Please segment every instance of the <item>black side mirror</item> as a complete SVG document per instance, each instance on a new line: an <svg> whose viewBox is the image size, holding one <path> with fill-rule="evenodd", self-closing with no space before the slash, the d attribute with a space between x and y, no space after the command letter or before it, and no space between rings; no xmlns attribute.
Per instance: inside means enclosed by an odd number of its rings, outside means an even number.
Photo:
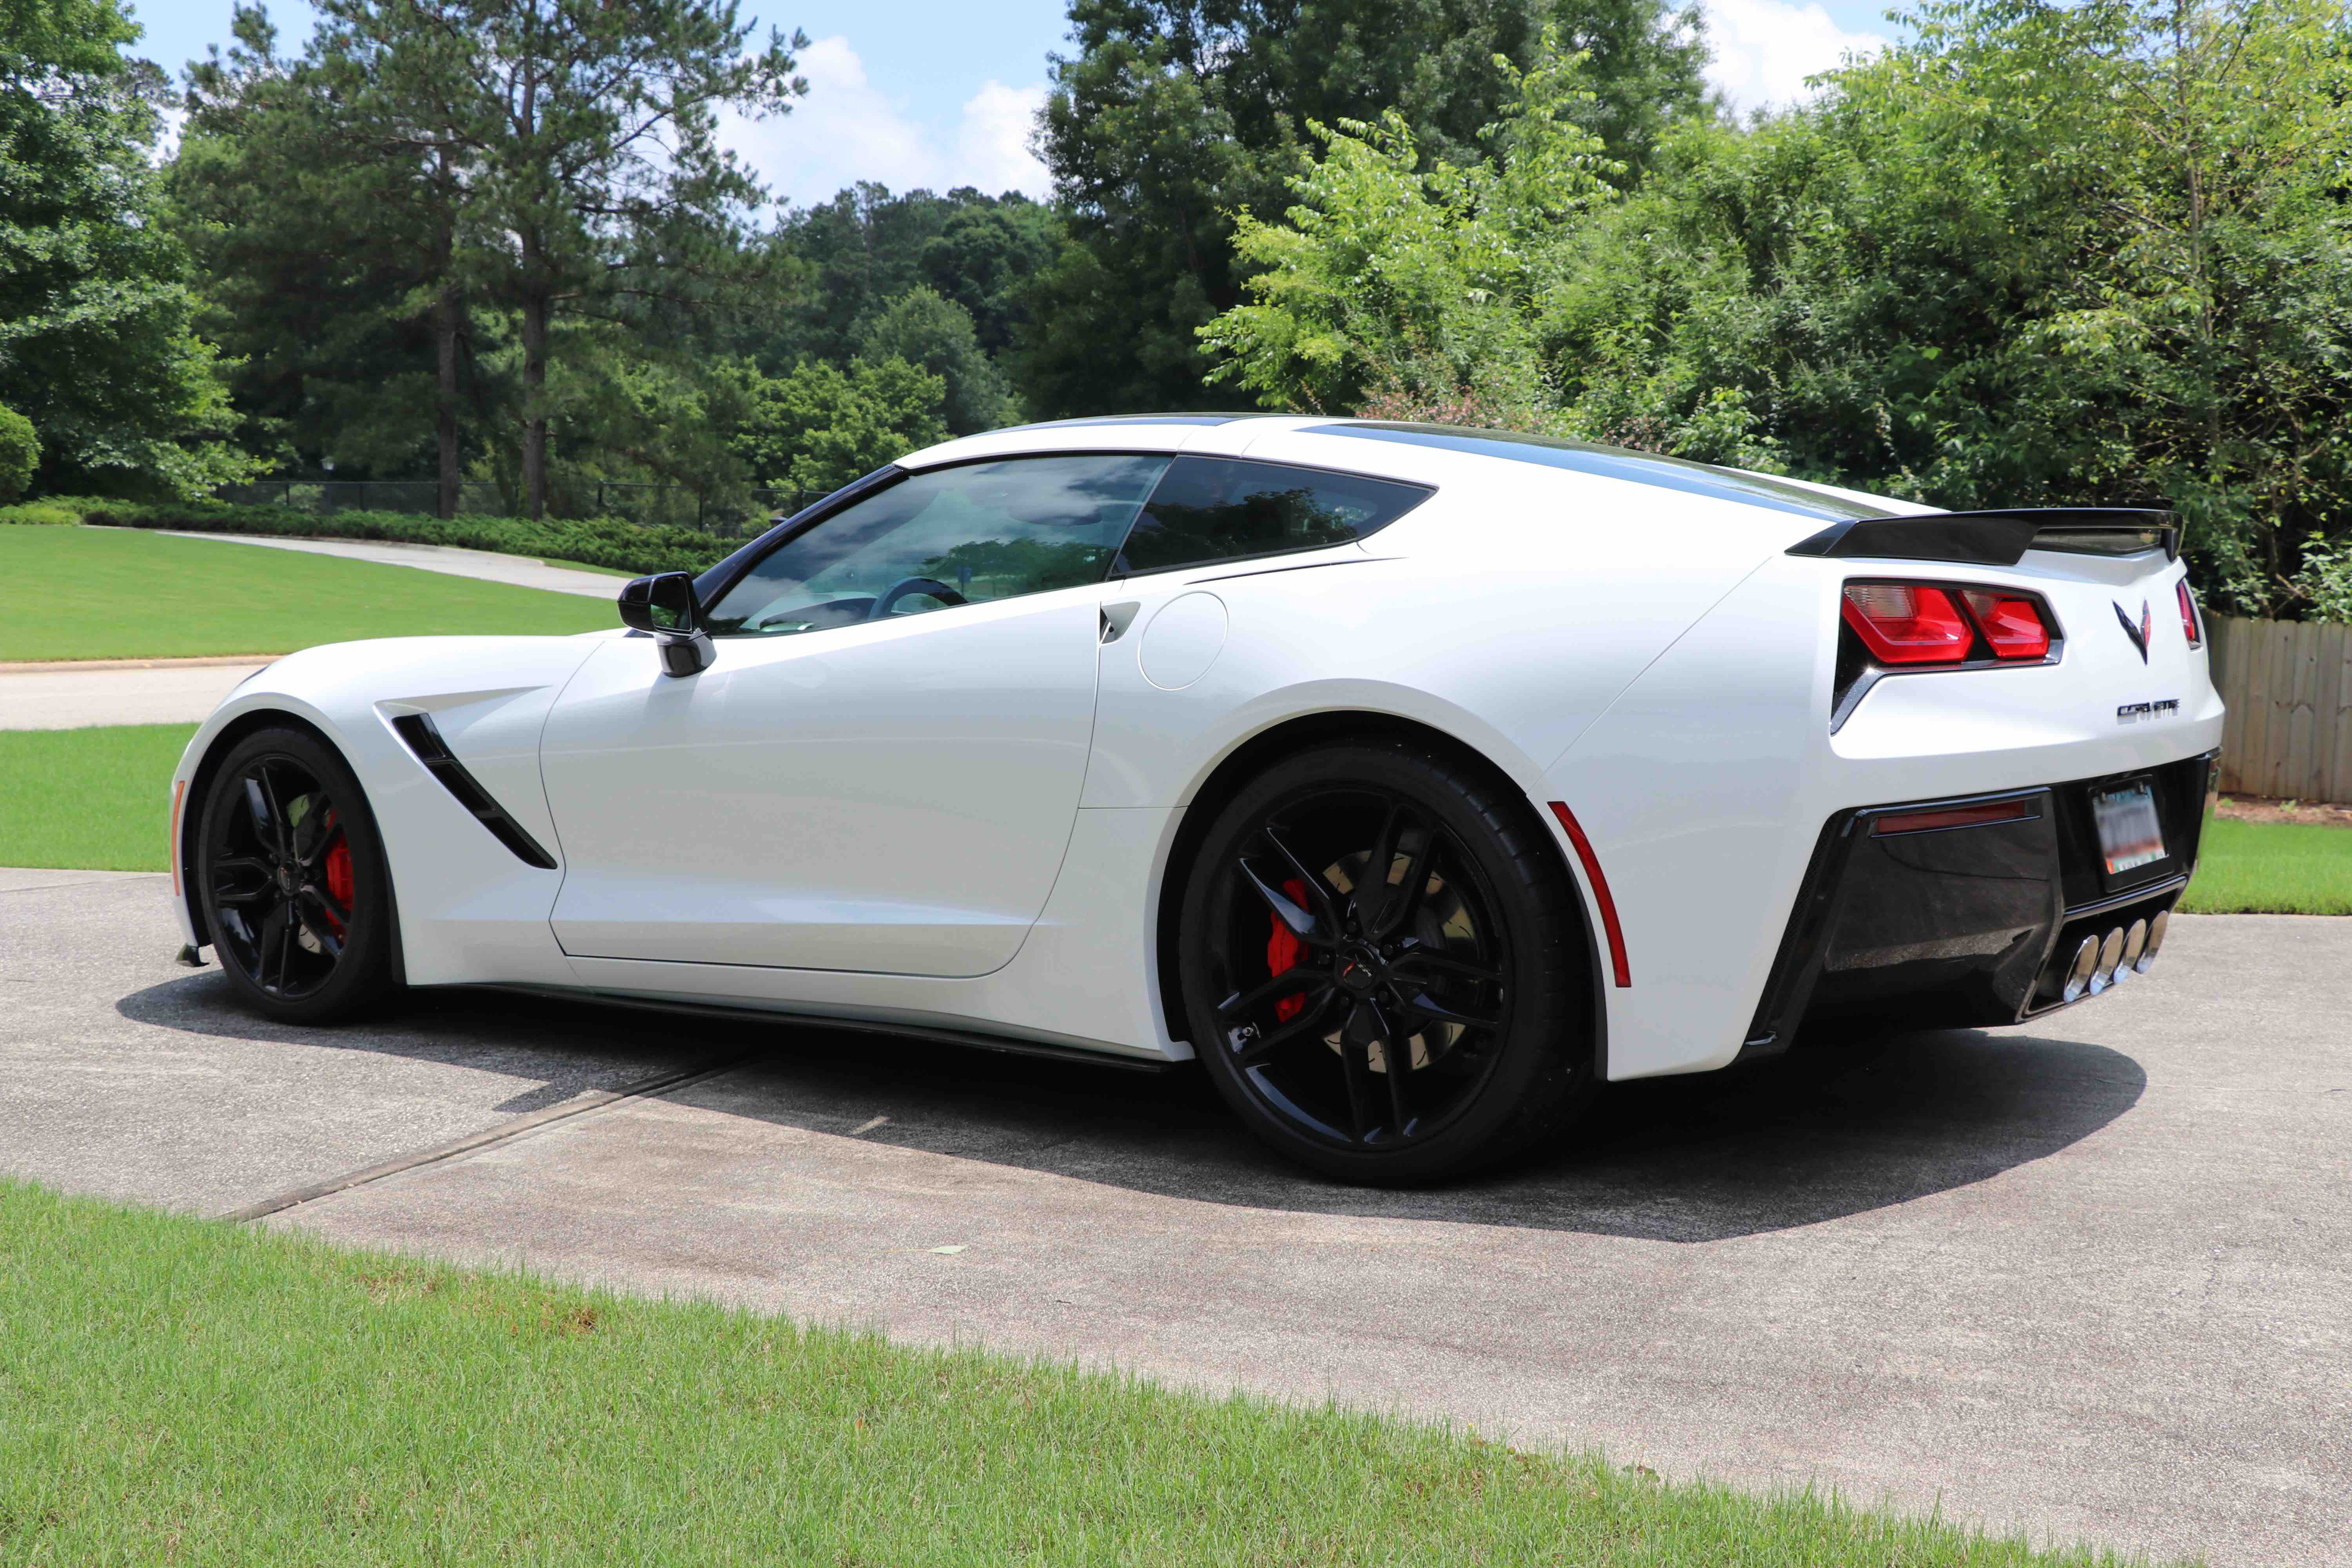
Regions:
<svg viewBox="0 0 2352 1568"><path fill-rule="evenodd" d="M698 673L715 661L715 646L701 626L701 615L691 575L682 571L634 578L622 588L617 602L622 622L632 628L656 637L667 674L681 677Z"/></svg>

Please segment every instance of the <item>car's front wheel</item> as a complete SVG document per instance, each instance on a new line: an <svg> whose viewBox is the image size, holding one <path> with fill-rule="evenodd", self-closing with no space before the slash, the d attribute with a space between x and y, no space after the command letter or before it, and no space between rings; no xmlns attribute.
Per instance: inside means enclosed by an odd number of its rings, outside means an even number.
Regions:
<svg viewBox="0 0 2352 1568"><path fill-rule="evenodd" d="M214 950L226 976L247 1004L279 1022L316 1024L348 1016L383 999L394 984L392 910L385 863L374 820L357 780L336 751L308 731L288 727L260 730L236 742L212 774L198 830L197 886Z"/></svg>
<svg viewBox="0 0 2352 1568"><path fill-rule="evenodd" d="M1181 909L1178 952L1191 1038L1221 1093L1259 1137L1293 1157L1344 1181L1412 1184L1458 1175L1511 1154L1560 1123L1593 1088L1592 974L1582 923L1558 856L1522 800L1486 773L1408 743L1324 745L1278 762L1226 804L1200 843Z"/></svg>

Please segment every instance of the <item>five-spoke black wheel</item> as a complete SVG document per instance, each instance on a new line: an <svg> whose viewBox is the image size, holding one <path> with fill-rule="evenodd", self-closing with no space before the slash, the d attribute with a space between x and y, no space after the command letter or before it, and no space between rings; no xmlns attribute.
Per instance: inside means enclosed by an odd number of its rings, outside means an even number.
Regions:
<svg viewBox="0 0 2352 1568"><path fill-rule="evenodd" d="M210 939L224 971L249 1002L271 1016L290 1022L322 1023L377 999L390 986L393 935L381 852L372 815L356 781L339 755L311 733L293 729L270 729L248 736L233 747L210 777L200 819L195 876Z"/></svg>
<svg viewBox="0 0 2352 1568"><path fill-rule="evenodd" d="M1393 1184L1443 1179L1508 1155L1558 1122L1591 1083L1593 1032L1589 946L1557 853L1526 808L1499 781L1412 746L1325 746L1280 762L1230 801L1201 843L1185 899L1179 944L1191 1038L1221 1090L1258 1134L1292 1155L1343 1179Z"/></svg>

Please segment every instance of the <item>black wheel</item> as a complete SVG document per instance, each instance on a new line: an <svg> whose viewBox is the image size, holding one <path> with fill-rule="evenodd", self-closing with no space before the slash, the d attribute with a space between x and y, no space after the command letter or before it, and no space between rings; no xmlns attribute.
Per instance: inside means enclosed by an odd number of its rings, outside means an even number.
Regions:
<svg viewBox="0 0 2352 1568"><path fill-rule="evenodd" d="M1181 975L1192 1040L1221 1092L1258 1136L1293 1157L1344 1181L1405 1185L1447 1178L1507 1157L1565 1120L1593 1086L1592 974L1580 915L1554 851L1522 800L1482 773L1409 745L1329 745L1281 761L1239 793L1205 834L1187 887L1179 936Z"/></svg>
<svg viewBox="0 0 2352 1568"><path fill-rule="evenodd" d="M197 875L207 926L220 966L247 1002L275 1019L307 1025L351 1016L380 1000L393 987L392 919L385 864L373 819L357 781L334 750L308 731L285 727L257 731L234 745L210 781L200 823Z"/></svg>

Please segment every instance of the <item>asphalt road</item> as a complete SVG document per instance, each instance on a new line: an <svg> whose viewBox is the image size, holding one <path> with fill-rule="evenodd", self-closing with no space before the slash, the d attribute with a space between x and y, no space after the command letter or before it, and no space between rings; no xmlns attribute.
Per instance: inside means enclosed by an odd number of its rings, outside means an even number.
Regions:
<svg viewBox="0 0 2352 1568"><path fill-rule="evenodd" d="M2181 919L2154 974L2028 1030L1933 1035L1808 1055L1767 1074L1618 1086L1576 1145L1465 1189L1402 1195L1329 1188L1261 1155L1189 1076L1154 1078L854 1036L458 995L421 998L386 1025L303 1034L263 1026L231 1008L217 973L175 970L160 878L0 871L0 1169L79 1190L213 1214L714 1057L740 1066L280 1212L268 1219L356 1244L505 1261L632 1290L700 1294L810 1318L1125 1367L1171 1382L1456 1418L1523 1444L1601 1445L1616 1460L1751 1486L1812 1483L2062 1542L2080 1538L2225 1563L2352 1564L2352 920Z"/></svg>

